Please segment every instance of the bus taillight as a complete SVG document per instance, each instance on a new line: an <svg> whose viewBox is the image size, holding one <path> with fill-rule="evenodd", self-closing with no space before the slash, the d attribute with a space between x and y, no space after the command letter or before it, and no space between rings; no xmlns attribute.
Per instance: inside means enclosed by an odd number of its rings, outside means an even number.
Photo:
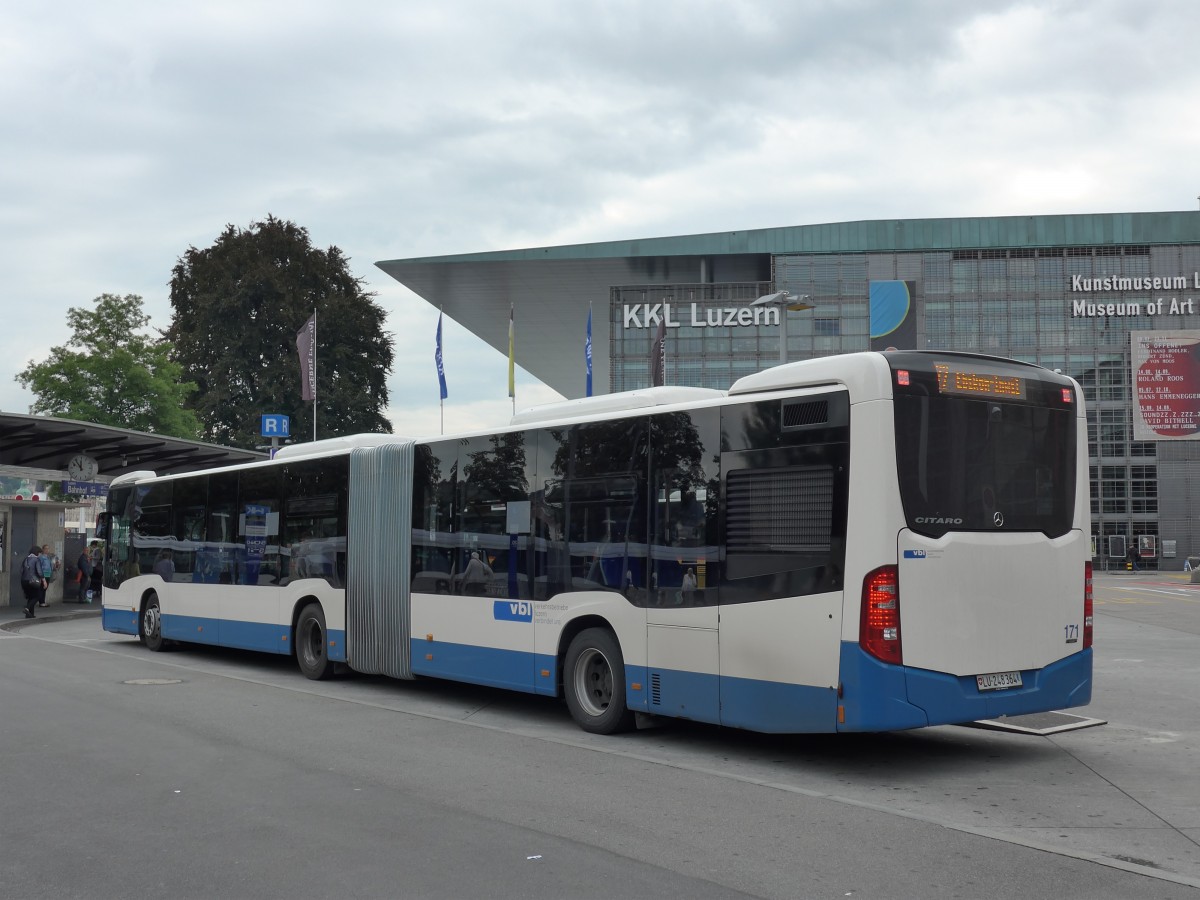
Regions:
<svg viewBox="0 0 1200 900"><path fill-rule="evenodd" d="M896 664L902 664L899 605L898 568L894 564L877 568L866 575L863 582L860 618L860 646L869 654L884 662Z"/></svg>
<svg viewBox="0 0 1200 900"><path fill-rule="evenodd" d="M1084 599L1083 642L1083 649L1091 648L1093 641L1093 581L1092 562L1085 562Z"/></svg>

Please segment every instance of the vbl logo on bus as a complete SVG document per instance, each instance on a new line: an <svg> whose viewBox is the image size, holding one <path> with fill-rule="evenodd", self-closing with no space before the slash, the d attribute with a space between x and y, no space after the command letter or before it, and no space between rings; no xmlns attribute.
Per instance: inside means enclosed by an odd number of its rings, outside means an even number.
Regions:
<svg viewBox="0 0 1200 900"><path fill-rule="evenodd" d="M526 601L496 600L494 604L494 619L524 622L532 622L533 614L533 603Z"/></svg>

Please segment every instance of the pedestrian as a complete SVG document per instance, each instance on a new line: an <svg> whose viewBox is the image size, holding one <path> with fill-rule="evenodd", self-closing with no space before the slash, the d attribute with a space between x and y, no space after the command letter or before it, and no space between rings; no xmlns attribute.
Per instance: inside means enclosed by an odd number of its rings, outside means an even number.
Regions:
<svg viewBox="0 0 1200 900"><path fill-rule="evenodd" d="M697 587L697 580L693 569L689 567L683 575L681 584L682 598L684 605L690 605L693 601L694 597L694 593Z"/></svg>
<svg viewBox="0 0 1200 900"><path fill-rule="evenodd" d="M175 572L175 565L173 561L173 554L171 548L162 548L152 570L154 574L159 575L164 581L171 582L174 580Z"/></svg>
<svg viewBox="0 0 1200 900"><path fill-rule="evenodd" d="M22 564L21 575L22 588L26 601L24 612L25 618L35 618L35 608L45 595L46 582L42 574L42 567L40 557L41 549L34 544Z"/></svg>
<svg viewBox="0 0 1200 900"><path fill-rule="evenodd" d="M1130 563L1132 571L1140 571L1140 568L1138 564L1138 551L1136 547L1131 547L1128 552L1128 559Z"/></svg>
<svg viewBox="0 0 1200 900"><path fill-rule="evenodd" d="M49 586L53 581L56 573L60 566L60 562L50 548L50 544L43 544L40 549L39 558L41 573L44 583L39 603L41 607L46 607L46 592Z"/></svg>
<svg viewBox="0 0 1200 900"><path fill-rule="evenodd" d="M93 567L91 556L87 548L83 548L77 561L79 592L78 598L80 602L90 601L91 597L90 592L90 585Z"/></svg>
<svg viewBox="0 0 1200 900"><path fill-rule="evenodd" d="M470 560L467 565L463 577L464 593L472 595L482 595L486 593L486 587L493 577L493 571L487 564L481 560L478 551L472 551Z"/></svg>
<svg viewBox="0 0 1200 900"><path fill-rule="evenodd" d="M103 561L101 557L94 557L93 560L88 596L89 602L100 599L103 581Z"/></svg>

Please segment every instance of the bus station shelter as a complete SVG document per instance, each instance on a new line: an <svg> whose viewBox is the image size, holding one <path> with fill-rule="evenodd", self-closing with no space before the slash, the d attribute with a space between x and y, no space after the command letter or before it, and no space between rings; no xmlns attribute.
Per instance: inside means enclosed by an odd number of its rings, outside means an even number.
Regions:
<svg viewBox="0 0 1200 900"><path fill-rule="evenodd" d="M67 480L71 459L84 456L93 464L98 485L126 472L145 469L161 474L177 473L268 458L265 453L59 418L0 412L0 471L19 475L25 472L42 481ZM69 567L73 567L80 535L68 541L64 526L66 510L77 508L78 504L23 496L0 497L0 607L24 605L19 579L21 562L32 545L50 544L60 556L64 573L51 588L51 597L61 596Z"/></svg>

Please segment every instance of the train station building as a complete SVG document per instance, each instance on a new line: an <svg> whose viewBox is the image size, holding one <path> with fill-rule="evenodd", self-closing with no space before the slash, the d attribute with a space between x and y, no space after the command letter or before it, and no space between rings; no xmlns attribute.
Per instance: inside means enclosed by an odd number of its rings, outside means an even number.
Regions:
<svg viewBox="0 0 1200 900"><path fill-rule="evenodd" d="M591 313L594 394L649 386L652 343L664 334L667 384L725 388L740 377L786 361L892 346L976 352L1025 360L1069 374L1081 383L1088 405L1091 500L1097 566L1121 567L1126 545L1137 547L1144 563L1179 570L1188 555L1200 554L1200 528L1195 517L1200 491L1200 211L861 221L384 261L379 267L498 350L507 354L510 309L515 320L515 362L569 399L585 395L584 343Z"/></svg>

